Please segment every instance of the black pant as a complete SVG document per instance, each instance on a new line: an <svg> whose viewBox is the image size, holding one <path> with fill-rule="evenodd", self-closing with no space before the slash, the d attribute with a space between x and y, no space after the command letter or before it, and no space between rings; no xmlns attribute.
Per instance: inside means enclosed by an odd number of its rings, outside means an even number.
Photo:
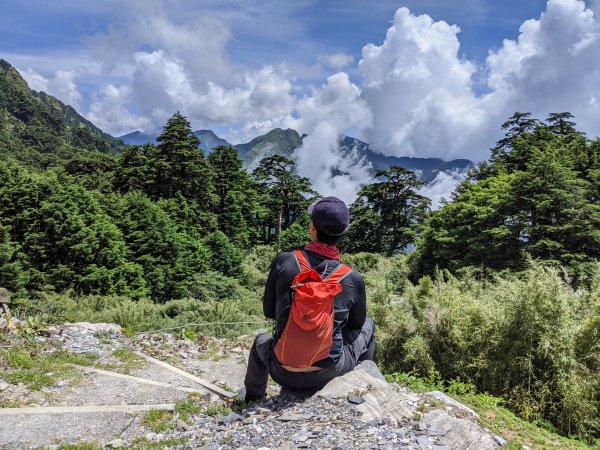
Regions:
<svg viewBox="0 0 600 450"><path fill-rule="evenodd" d="M374 360L375 344L375 324L368 316L361 330L342 330L344 354L339 363L335 365L316 372L290 372L282 367L273 351L273 336L267 333L257 335L249 356L248 367L245 379L246 400L254 400L265 396L268 378L270 374L274 381L285 389L293 391L317 391L334 378L350 371L362 360Z"/></svg>

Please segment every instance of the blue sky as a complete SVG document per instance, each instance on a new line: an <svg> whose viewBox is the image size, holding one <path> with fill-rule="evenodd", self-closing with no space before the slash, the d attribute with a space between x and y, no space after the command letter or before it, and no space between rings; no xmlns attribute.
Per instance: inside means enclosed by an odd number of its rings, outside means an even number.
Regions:
<svg viewBox="0 0 600 450"><path fill-rule="evenodd" d="M405 5L415 14L428 14L435 20L443 20L461 27L461 54L470 59L485 60L489 49L501 46L503 40L517 38L519 25L527 19L539 17L546 4L545 0L514 0L498 1L460 0L451 2L438 0L388 1L286 1L264 2L262 7L249 4L244 9L244 2L178 2L182 11L188 8L222 18L232 29L232 38L227 49L233 62L241 68L256 67L266 64L278 64L282 62L311 64L323 53L347 53L359 60L362 47L368 43L380 43L384 38L395 11ZM21 61L20 55L48 59L52 55L59 54L53 65L46 61L33 68L46 75L64 59L73 64L66 56L86 51L89 38L116 24L125 2L108 1L90 2L73 1L5 0L3 4L3 19L0 28L0 53ZM283 17L286 21L285 30L273 25ZM198 5L208 3L206 7Z"/></svg>
<svg viewBox="0 0 600 450"><path fill-rule="evenodd" d="M189 118L194 129L210 128L233 143L244 142L275 127L293 128L310 136L297 156L298 169L323 192L331 188L353 192L366 175L362 161L344 161L348 179L320 177L341 164L336 142L340 133L347 133L369 142L374 150L385 154L429 157L485 159L501 134L500 125L516 111L529 111L542 120L551 112L572 111L580 128L592 137L600 135L600 7L595 0L410 0L406 1L228 0L99 0L93 3L79 0L3 0L0 28L0 56L18 68L33 89L45 91L72 105L101 128L117 136L135 130L157 131L177 109Z"/></svg>

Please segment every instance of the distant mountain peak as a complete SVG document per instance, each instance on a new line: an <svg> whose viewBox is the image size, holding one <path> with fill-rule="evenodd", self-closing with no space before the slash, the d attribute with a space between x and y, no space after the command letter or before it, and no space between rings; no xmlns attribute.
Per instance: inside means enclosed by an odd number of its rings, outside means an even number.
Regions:
<svg viewBox="0 0 600 450"><path fill-rule="evenodd" d="M424 182L432 181L440 171L463 171L474 165L471 161L464 159L458 159L451 161L445 161L439 158L400 157L384 155L370 148L369 144L350 136L341 135L339 142L342 155L349 155L354 149L357 153L358 158L363 158L371 163L373 176L378 169L388 169L392 166L397 165L415 171ZM296 150L301 146L306 134L301 135L294 129L275 128L264 134L256 137L248 142L233 146L238 152L246 167L252 168L264 157L279 155L292 158ZM201 148L208 152L213 148L219 145L232 146L227 141L219 137L211 130L203 129L194 132L201 142ZM139 145L155 140L157 136L131 133L120 137L127 143L134 143L135 138L146 139L146 142L135 142ZM341 176L347 174L335 168L332 172L332 176Z"/></svg>

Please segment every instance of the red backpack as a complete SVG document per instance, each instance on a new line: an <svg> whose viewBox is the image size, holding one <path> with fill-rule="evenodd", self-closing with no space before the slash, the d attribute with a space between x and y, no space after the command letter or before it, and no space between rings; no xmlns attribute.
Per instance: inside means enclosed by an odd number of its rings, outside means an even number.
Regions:
<svg viewBox="0 0 600 450"><path fill-rule="evenodd" d="M334 297L342 291L341 280L351 272L351 268L344 264L340 264L328 277L322 278L320 274L311 268L310 264L304 252L298 250L294 252L301 272L292 280L292 301L288 320L283 332L274 349L275 354L282 365L297 368L311 367L314 362L327 358L331 350L334 319Z"/></svg>

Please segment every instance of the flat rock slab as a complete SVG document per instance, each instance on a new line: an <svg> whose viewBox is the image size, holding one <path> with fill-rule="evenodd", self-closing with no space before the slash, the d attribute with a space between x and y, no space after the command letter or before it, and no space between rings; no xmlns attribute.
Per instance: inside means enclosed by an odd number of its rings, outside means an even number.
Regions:
<svg viewBox="0 0 600 450"><path fill-rule="evenodd" d="M139 383L133 380L124 379L90 371L82 382L61 389L54 406L62 406L128 404L172 403L187 397L188 393L175 389L160 387Z"/></svg>
<svg viewBox="0 0 600 450"><path fill-rule="evenodd" d="M21 414L5 415L1 416L0 437L0 449L19 449L49 445L53 443L71 443L84 441L104 443L116 438L132 438L148 431L141 425L139 418L145 413L141 412L134 413L122 411L118 412L88 412L49 414L37 414L27 415Z"/></svg>
<svg viewBox="0 0 600 450"><path fill-rule="evenodd" d="M441 410L433 410L424 416L423 421L427 424L429 429L442 435L440 439L444 445L448 446L455 450L481 450L496 449L499 445L489 434L485 432L476 424L466 419L456 418Z"/></svg>
<svg viewBox="0 0 600 450"><path fill-rule="evenodd" d="M317 395L326 398L341 398L349 396L358 391L362 394L363 403L355 406L356 411L360 412L365 421L378 420L388 420L394 427L406 419L413 416L413 411L406 402L407 401L390 386L387 382L364 371L357 368L350 372L329 382Z"/></svg>

